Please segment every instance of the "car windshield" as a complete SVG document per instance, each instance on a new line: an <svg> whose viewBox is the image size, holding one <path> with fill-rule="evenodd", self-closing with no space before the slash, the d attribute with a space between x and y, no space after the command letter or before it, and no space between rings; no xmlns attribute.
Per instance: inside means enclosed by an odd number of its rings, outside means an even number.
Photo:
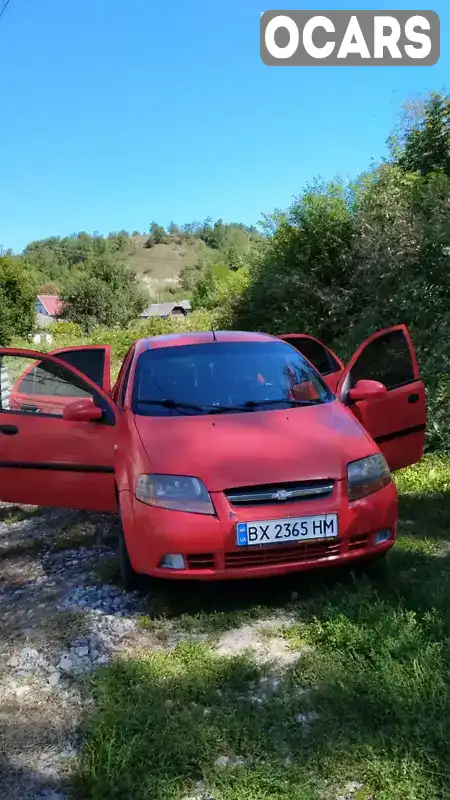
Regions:
<svg viewBox="0 0 450 800"><path fill-rule="evenodd" d="M184 345L150 349L141 354L138 360L133 390L132 405L135 414L149 416L170 416L237 413L300 407L325 403L335 399L320 376L305 360L300 353L282 341L238 341Z"/></svg>

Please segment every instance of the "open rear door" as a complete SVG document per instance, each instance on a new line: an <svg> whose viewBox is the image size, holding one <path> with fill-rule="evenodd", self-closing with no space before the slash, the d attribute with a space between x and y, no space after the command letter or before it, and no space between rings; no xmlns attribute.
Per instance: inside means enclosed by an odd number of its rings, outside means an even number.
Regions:
<svg viewBox="0 0 450 800"><path fill-rule="evenodd" d="M106 392L109 393L111 389L111 349L110 345L83 345L69 348L63 348L52 351L51 355L55 356L85 375Z"/></svg>
<svg viewBox="0 0 450 800"><path fill-rule="evenodd" d="M320 341L313 337L306 334L281 334L277 337L287 342L297 349L321 374L330 389L335 392L340 378L344 370L344 365L337 355L327 347Z"/></svg>
<svg viewBox="0 0 450 800"><path fill-rule="evenodd" d="M416 355L406 326L400 325L375 333L363 342L345 369L339 382L337 392L338 396L362 423L380 448L387 460L392 471L414 464L420 460L423 454L426 423L426 399L424 385L420 378ZM362 379L379 381L386 386L387 392L382 398L355 402L349 399L349 390L355 387L356 383Z"/></svg>

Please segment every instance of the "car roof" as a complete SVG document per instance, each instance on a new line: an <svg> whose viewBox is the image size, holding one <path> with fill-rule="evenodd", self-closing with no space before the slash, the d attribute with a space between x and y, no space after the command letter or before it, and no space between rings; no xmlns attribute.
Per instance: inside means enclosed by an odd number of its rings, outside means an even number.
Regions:
<svg viewBox="0 0 450 800"><path fill-rule="evenodd" d="M213 343L214 341L221 342L236 342L261 341L259 342L280 341L275 337L267 333L233 331L205 331L201 332L188 332L164 334L145 338L138 340L135 351L139 354L146 350L167 347Z"/></svg>

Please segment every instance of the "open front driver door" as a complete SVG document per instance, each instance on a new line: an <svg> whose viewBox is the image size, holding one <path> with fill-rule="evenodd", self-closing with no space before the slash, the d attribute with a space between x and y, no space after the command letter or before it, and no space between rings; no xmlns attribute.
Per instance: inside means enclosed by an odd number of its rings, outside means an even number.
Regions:
<svg viewBox="0 0 450 800"><path fill-rule="evenodd" d="M313 337L306 334L281 334L277 337L287 342L297 349L318 371L321 374L331 391L335 392L340 378L344 369L344 365L337 355L321 342Z"/></svg>
<svg viewBox="0 0 450 800"><path fill-rule="evenodd" d="M413 464L419 461L423 455L426 421L426 401L424 384L420 379L416 355L406 326L400 325L378 332L370 337L360 346L344 371L338 385L337 393L340 398L363 424L383 453L391 469L396 470ZM387 388L387 393L379 399L351 402L348 393L362 379L380 381Z"/></svg>
<svg viewBox="0 0 450 800"><path fill-rule="evenodd" d="M114 511L116 507L114 479L114 447L117 435L117 408L109 396L87 376L53 356L30 350L0 348L0 501L42 506L104 511ZM64 415L68 404L81 402L94 405L98 419L66 419Z"/></svg>

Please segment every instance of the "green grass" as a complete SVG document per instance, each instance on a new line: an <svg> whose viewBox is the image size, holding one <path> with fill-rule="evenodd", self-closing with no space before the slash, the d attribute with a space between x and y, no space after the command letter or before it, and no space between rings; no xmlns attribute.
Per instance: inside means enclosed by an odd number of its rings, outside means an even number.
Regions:
<svg viewBox="0 0 450 800"><path fill-rule="evenodd" d="M162 628L165 620L187 632L203 631L211 634L270 614L291 611L295 619L284 633L292 647L303 652L297 663L279 676L278 691L265 694L262 702L254 703L255 683L265 672L248 658L216 656L213 645L183 643L171 651L117 663L97 674L92 685L94 708L86 721L85 742L75 781L76 795L84 800L120 799L180 800L197 794L196 785L201 780L214 800L333 800L346 793L346 784L357 782L353 800L447 800L450 795L450 555L445 546L450 542L450 458L428 457L418 466L398 475L401 520L399 540L386 562L367 574L332 571L275 581L209 588L193 602L194 591L185 589L183 607L176 589L174 608L148 619L148 625ZM219 770L213 765L219 756L243 757L244 765ZM318 715L309 722L300 722L313 712Z"/></svg>

